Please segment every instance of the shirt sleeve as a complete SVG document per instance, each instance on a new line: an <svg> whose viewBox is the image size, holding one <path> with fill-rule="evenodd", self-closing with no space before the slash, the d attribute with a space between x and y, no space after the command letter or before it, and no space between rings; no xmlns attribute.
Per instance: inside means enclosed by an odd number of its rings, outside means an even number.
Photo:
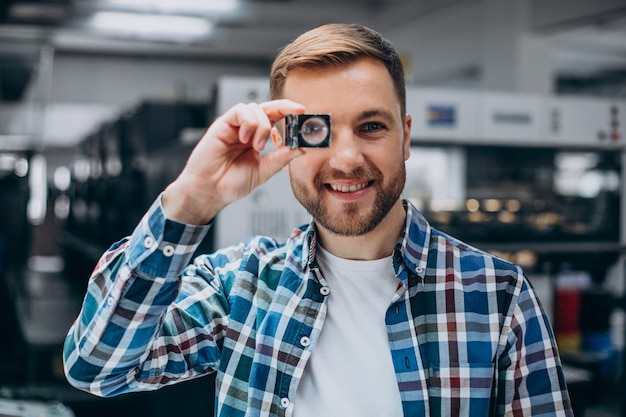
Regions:
<svg viewBox="0 0 626 417"><path fill-rule="evenodd" d="M505 349L498 361L497 390L497 416L573 416L569 397L553 332L548 320L532 288L524 276L519 297L513 307Z"/></svg>
<svg viewBox="0 0 626 417"><path fill-rule="evenodd" d="M66 337L63 359L67 379L73 386L100 396L111 396L130 391L153 390L163 385L195 377L214 370L218 361L220 341L228 311L227 296L211 265L205 259L202 265L188 265L195 251L210 227L185 225L166 219L159 198L148 211L131 236L123 239L103 254L90 277L81 312Z"/></svg>

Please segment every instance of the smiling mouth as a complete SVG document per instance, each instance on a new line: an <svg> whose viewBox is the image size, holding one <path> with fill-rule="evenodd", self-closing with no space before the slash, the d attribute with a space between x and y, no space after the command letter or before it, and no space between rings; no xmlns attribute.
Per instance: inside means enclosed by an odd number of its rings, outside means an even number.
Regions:
<svg viewBox="0 0 626 417"><path fill-rule="evenodd" d="M372 181L371 181L359 184L346 185L336 184L327 184L327 187L334 191L340 192L343 193L350 193L358 191L363 189L371 185Z"/></svg>

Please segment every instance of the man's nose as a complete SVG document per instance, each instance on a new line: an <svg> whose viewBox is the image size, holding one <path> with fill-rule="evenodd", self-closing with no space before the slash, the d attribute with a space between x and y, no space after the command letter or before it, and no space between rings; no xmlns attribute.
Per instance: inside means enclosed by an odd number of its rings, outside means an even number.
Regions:
<svg viewBox="0 0 626 417"><path fill-rule="evenodd" d="M362 166L364 162L364 158L358 138L351 129L343 128L336 129L333 129L331 142L329 163L331 167L346 172L351 171L358 166Z"/></svg>

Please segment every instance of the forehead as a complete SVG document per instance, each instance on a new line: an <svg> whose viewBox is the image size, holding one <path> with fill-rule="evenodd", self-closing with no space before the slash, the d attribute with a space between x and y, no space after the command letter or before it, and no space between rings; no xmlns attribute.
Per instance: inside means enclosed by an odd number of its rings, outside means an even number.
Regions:
<svg viewBox="0 0 626 417"><path fill-rule="evenodd" d="M285 98L304 104L308 112L335 112L346 107L363 106L370 107L377 106L394 107L399 106L399 99L395 92L393 81L385 65L380 61L373 58L365 57L346 64L320 68L302 67L291 70L286 78L283 94Z"/></svg>

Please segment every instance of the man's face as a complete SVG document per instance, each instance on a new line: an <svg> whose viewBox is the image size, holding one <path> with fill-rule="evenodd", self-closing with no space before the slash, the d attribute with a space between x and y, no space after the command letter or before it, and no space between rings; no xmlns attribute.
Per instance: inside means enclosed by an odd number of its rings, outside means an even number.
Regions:
<svg viewBox="0 0 626 417"><path fill-rule="evenodd" d="M399 200L406 178L404 161L409 157L410 137L410 118L403 119L392 80L383 63L370 58L363 58L347 66L324 69L298 69L289 73L284 89L284 97L305 105L307 113L332 113L332 142L330 148L305 149L305 155L292 161L289 166L292 188L296 197L315 219L318 225L340 236L358 236L372 231Z"/></svg>

